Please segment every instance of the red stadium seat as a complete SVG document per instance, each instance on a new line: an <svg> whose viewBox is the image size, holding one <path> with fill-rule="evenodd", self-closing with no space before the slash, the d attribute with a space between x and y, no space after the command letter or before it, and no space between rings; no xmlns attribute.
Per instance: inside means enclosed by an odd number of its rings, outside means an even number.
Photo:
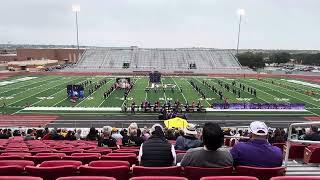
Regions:
<svg viewBox="0 0 320 180"><path fill-rule="evenodd" d="M40 164L45 161L58 160L59 160L62 158L58 155L48 155L46 156L26 156L24 159L33 161L35 164Z"/></svg>
<svg viewBox="0 0 320 180"><path fill-rule="evenodd" d="M176 154L184 154L188 151L183 150L175 150Z"/></svg>
<svg viewBox="0 0 320 180"><path fill-rule="evenodd" d="M63 177L56 179L59 180L116 180L116 179L112 177L98 176L72 176L68 177Z"/></svg>
<svg viewBox="0 0 320 180"><path fill-rule="evenodd" d="M149 167L137 166L133 166L132 171L133 171L132 175L133 177L138 176L180 176L181 174L181 167L177 166L165 167Z"/></svg>
<svg viewBox="0 0 320 180"><path fill-rule="evenodd" d="M27 173L32 176L35 176L40 177L46 180L54 180L60 177L73 176L77 174L77 167L72 165L65 165L65 166L47 167L37 167L27 166L26 169Z"/></svg>
<svg viewBox="0 0 320 180"><path fill-rule="evenodd" d="M101 157L101 160L105 160L122 161L127 161L131 164L129 165L137 164L138 162L136 154L132 153L111 153L107 155Z"/></svg>
<svg viewBox="0 0 320 180"><path fill-rule="evenodd" d="M278 177L274 177L269 180L320 180L320 176L282 176Z"/></svg>
<svg viewBox="0 0 320 180"><path fill-rule="evenodd" d="M285 174L285 167L284 167L264 168L260 167L240 166L237 166L236 169L237 175L244 176L252 176L256 177L260 180L268 180L272 177L279 176L284 176Z"/></svg>
<svg viewBox="0 0 320 180"><path fill-rule="evenodd" d="M50 149L43 149L45 148L40 149L36 148L38 149L34 149L27 152L29 152L33 155L35 155L39 153L50 153L54 152Z"/></svg>
<svg viewBox="0 0 320 180"><path fill-rule="evenodd" d="M105 155L111 153L112 151L112 149L103 148L105 149L99 148L100 149L96 148L98 149L89 149L84 151L83 153L100 153L101 155Z"/></svg>
<svg viewBox="0 0 320 180"><path fill-rule="evenodd" d="M120 149L130 149L128 150L133 149L140 149L140 146L121 146Z"/></svg>
<svg viewBox="0 0 320 180"><path fill-rule="evenodd" d="M304 148L304 160L303 158L304 163L320 163L320 147L311 146Z"/></svg>
<svg viewBox="0 0 320 180"><path fill-rule="evenodd" d="M258 178L249 176L210 176L206 177L203 177L199 180L258 180Z"/></svg>
<svg viewBox="0 0 320 180"><path fill-rule="evenodd" d="M0 160L22 160L25 158L23 156L15 155L10 155L8 156L0 156Z"/></svg>
<svg viewBox="0 0 320 180"><path fill-rule="evenodd" d="M289 159L303 159L304 155L304 151L305 147L307 147L306 145L298 144L293 144L290 146L289 155ZM286 144L283 149L283 153L285 154L286 150Z"/></svg>
<svg viewBox="0 0 320 180"><path fill-rule="evenodd" d="M67 160L53 160L51 161L46 161L40 164L40 167L49 167L62 166L69 165L73 166L78 167L82 165L82 162L81 161Z"/></svg>
<svg viewBox="0 0 320 180"><path fill-rule="evenodd" d="M81 177L82 176L107 176L116 178L118 180L128 180L129 178L129 170L130 170L129 166L130 166L128 162L122 161L93 161L87 166L82 166L79 168Z"/></svg>
<svg viewBox="0 0 320 180"><path fill-rule="evenodd" d="M229 146L230 142L230 138L226 138L224 141L224 145L227 146Z"/></svg>
<svg viewBox="0 0 320 180"><path fill-rule="evenodd" d="M131 180L188 180L188 179L184 177L168 176L142 176L138 177L133 177L129 179Z"/></svg>
<svg viewBox="0 0 320 180"><path fill-rule="evenodd" d="M100 157L102 155L99 153L74 153L70 155L73 156L90 156L88 155Z"/></svg>
<svg viewBox="0 0 320 180"><path fill-rule="evenodd" d="M87 150L89 149L93 149L97 147L98 146L92 145L81 145L79 146L78 146L75 148Z"/></svg>
<svg viewBox="0 0 320 180"><path fill-rule="evenodd" d="M209 176L225 176L232 175L233 169L233 167L232 166L221 168L210 168L192 167L188 166L184 168L184 176L188 178L190 180L198 180L202 177Z"/></svg>
<svg viewBox="0 0 320 180"><path fill-rule="evenodd" d="M42 178L38 177L24 176L0 176L0 180L43 180Z"/></svg>
<svg viewBox="0 0 320 180"><path fill-rule="evenodd" d="M62 158L66 156L66 154L62 153L38 153L34 156L47 156L56 155Z"/></svg>
<svg viewBox="0 0 320 180"><path fill-rule="evenodd" d="M6 153L2 153L1 156L19 156L23 157L27 156L31 156L31 153L16 152L8 152Z"/></svg>
<svg viewBox="0 0 320 180"><path fill-rule="evenodd" d="M139 149L118 149L113 151L111 152L113 153L135 153L137 156L139 153Z"/></svg>
<svg viewBox="0 0 320 180"><path fill-rule="evenodd" d="M130 167L130 164L126 161L105 161L99 160L101 161L94 161L90 163L89 162L89 166L94 167L110 167L121 166L125 166Z"/></svg>
<svg viewBox="0 0 320 180"><path fill-rule="evenodd" d="M0 163L0 176L16 176L23 175L24 172L24 168L27 166L34 166L34 163L32 161L18 160L1 160Z"/></svg>
<svg viewBox="0 0 320 180"><path fill-rule="evenodd" d="M60 153L64 153L69 156L74 153L81 153L85 150L81 149L61 149L56 152Z"/></svg>
<svg viewBox="0 0 320 180"><path fill-rule="evenodd" d="M0 160L0 166L10 166L15 165L23 167L23 168L27 166L33 166L35 165L34 162L26 160Z"/></svg>
<svg viewBox="0 0 320 180"><path fill-rule="evenodd" d="M0 166L0 176L18 176L23 175L24 171L24 167L23 167L16 165L12 165L10 166Z"/></svg>
<svg viewBox="0 0 320 180"><path fill-rule="evenodd" d="M96 155L78 155L76 156L67 156L63 157L63 159L68 160L73 160L80 161L84 164L87 164L93 161L99 160L100 156Z"/></svg>

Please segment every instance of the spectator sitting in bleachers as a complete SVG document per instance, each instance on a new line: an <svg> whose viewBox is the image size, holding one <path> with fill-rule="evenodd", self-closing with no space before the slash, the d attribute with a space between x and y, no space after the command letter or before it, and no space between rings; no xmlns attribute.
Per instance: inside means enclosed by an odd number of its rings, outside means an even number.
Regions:
<svg viewBox="0 0 320 180"><path fill-rule="evenodd" d="M123 138L124 137L120 134L118 129L114 127L113 129L112 127L112 133L111 131L112 135L111 135L114 139L118 140L122 140Z"/></svg>
<svg viewBox="0 0 320 180"><path fill-rule="evenodd" d="M142 137L145 142L150 136L150 134L147 128L148 127L144 127L144 129L142 131Z"/></svg>
<svg viewBox="0 0 320 180"><path fill-rule="evenodd" d="M206 123L203 128L203 138L202 136L204 147L200 147L192 149L189 149L183 158L181 162L181 166L186 167L184 166L206 167L212 167L217 168L229 166L232 166L233 162L232 156L228 150L224 148L221 148L224 142L224 137L223 132L219 125L215 123Z"/></svg>
<svg viewBox="0 0 320 180"><path fill-rule="evenodd" d="M286 141L285 138L285 133L283 133L280 129L276 129L269 138L268 140L270 144L277 143L284 143Z"/></svg>
<svg viewBox="0 0 320 180"><path fill-rule="evenodd" d="M165 132L165 136L167 140L176 140L176 137L175 137L173 129L169 128L170 129L166 129Z"/></svg>
<svg viewBox="0 0 320 180"><path fill-rule="evenodd" d="M267 140L268 128L264 122L255 121L250 124L249 128L251 132L251 139L247 142L240 142L233 147L230 152L231 152L234 162L234 166L242 165L246 166L269 167L277 167L282 165L282 159L283 161L282 153L281 149L277 147L271 145Z"/></svg>
<svg viewBox="0 0 320 180"><path fill-rule="evenodd" d="M138 136L137 137L138 129L138 125L135 123L131 123L129 127L128 128L128 136L124 136L122 140L122 144L126 146L140 146L144 141L142 137ZM140 134L141 136L141 133Z"/></svg>
<svg viewBox="0 0 320 180"><path fill-rule="evenodd" d="M81 132L82 134L82 130L81 129L77 129L76 131L75 138L76 136L76 140L81 140L82 139Z"/></svg>
<svg viewBox="0 0 320 180"><path fill-rule="evenodd" d="M64 139L67 140L76 140L75 134L74 131L68 131Z"/></svg>
<svg viewBox="0 0 320 180"><path fill-rule="evenodd" d="M7 138L11 137L11 133L10 133L9 129L2 129L0 135L0 139L9 139Z"/></svg>
<svg viewBox="0 0 320 180"><path fill-rule="evenodd" d="M303 138L305 140L316 141L320 141L320 137L319 132L317 127L313 126L312 125L309 131L310 132L306 134Z"/></svg>
<svg viewBox="0 0 320 180"><path fill-rule="evenodd" d="M32 129L28 129L27 132L27 133L24 138L24 140L34 140L35 139L33 134L34 134Z"/></svg>
<svg viewBox="0 0 320 180"><path fill-rule="evenodd" d="M98 142L98 146L101 147L116 147L117 145L117 140L115 138L111 137L111 135L112 127L110 126L104 126L102 130L102 134L100 140Z"/></svg>
<svg viewBox="0 0 320 180"><path fill-rule="evenodd" d="M86 137L86 140L93 141L99 140L99 136L97 130L93 127L91 127L89 131L89 133Z"/></svg>
<svg viewBox="0 0 320 180"><path fill-rule="evenodd" d="M188 150L192 148L196 148L202 146L202 141L197 138L197 132L195 126L196 125L190 124L184 130L184 134L183 136L179 136L176 140L175 149L178 150Z"/></svg>
<svg viewBox="0 0 320 180"><path fill-rule="evenodd" d="M162 167L171 166L176 164L176 155L175 150L173 145L172 145L165 139L163 129L161 125L159 124L154 124L150 130L152 134L150 138L141 145L138 158L139 161L141 166L156 167Z"/></svg>

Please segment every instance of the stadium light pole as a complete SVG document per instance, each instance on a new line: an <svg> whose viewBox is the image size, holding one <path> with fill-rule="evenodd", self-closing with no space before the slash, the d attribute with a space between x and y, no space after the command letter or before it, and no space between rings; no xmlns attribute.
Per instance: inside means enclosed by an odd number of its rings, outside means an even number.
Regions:
<svg viewBox="0 0 320 180"><path fill-rule="evenodd" d="M72 5L72 11L75 12L76 30L77 47L77 52L78 54L77 59L78 61L80 56L79 45L79 35L78 20L78 12L80 12L80 5Z"/></svg>
<svg viewBox="0 0 320 180"><path fill-rule="evenodd" d="M239 19L238 34L237 45L236 54L238 55L239 46L240 36L241 28L242 16L246 15L245 14L245 10L243 9L238 9L237 12L238 16L239 14Z"/></svg>

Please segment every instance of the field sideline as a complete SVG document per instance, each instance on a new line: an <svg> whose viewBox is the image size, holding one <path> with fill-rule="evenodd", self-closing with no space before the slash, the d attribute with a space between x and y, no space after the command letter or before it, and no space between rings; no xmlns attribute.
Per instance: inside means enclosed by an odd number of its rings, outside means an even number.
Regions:
<svg viewBox="0 0 320 180"><path fill-rule="evenodd" d="M230 103L242 102L263 103L304 103L307 111L303 112L252 112L248 111L236 112L209 112L215 115L231 115L262 116L273 115L284 116L288 115L295 116L320 116L320 89L317 84L313 83L311 85L306 83L301 80L291 81L293 79L279 78L264 78L259 80L255 78L244 78L184 77L166 76L162 78L161 85L166 86L165 91L161 90L156 91L152 90L146 93L145 88L149 86L148 77L141 76L131 77L131 81L135 81L135 86L129 94L126 102L123 97L124 91L120 90L113 91L109 97L104 100L103 93L112 86L117 77L107 76L38 76L15 76L0 80L0 105L2 114L40 114L77 115L106 114L110 113L117 114L122 114L117 110L125 103L129 106L134 100L138 106L142 101L147 100L153 103L159 101L162 103L169 100L173 102L179 100L182 104L200 101L205 107L209 107L213 103L222 103L218 95L202 83L204 79L208 84L215 86L218 90L222 90ZM86 98L80 100L76 103L72 103L67 97L66 88L66 84L78 84L87 80L91 80L93 84L105 78L108 82L88 97L88 88L85 89ZM237 90L241 90L238 84L242 84L248 87L256 89L257 93L256 97L245 91L241 92L241 99L218 85L219 81ZM202 99L198 92L193 89L189 81L193 81L206 94L206 98ZM26 106L35 107L46 107L45 110L32 110L32 108L26 108ZM78 111L63 110L63 107L76 107ZM233 81L237 82L237 86L232 86ZM50 107L62 107L58 110ZM81 108L92 108L85 110L81 110ZM307 92L313 92L313 94L307 94ZM103 110L108 108L112 110Z"/></svg>

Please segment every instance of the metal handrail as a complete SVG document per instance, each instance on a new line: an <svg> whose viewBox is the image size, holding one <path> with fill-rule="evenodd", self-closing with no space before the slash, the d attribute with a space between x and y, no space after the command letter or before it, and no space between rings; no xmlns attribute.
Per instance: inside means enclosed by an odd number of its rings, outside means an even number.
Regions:
<svg viewBox="0 0 320 180"><path fill-rule="evenodd" d="M307 126L316 125L320 125L320 122L310 122L306 123L294 123L290 124L288 131L288 138L286 144L286 148L285 157L284 166L287 167L288 160L289 156L289 151L292 143L299 144L320 144L320 141L316 141L300 140L292 139L292 128L295 127Z"/></svg>

